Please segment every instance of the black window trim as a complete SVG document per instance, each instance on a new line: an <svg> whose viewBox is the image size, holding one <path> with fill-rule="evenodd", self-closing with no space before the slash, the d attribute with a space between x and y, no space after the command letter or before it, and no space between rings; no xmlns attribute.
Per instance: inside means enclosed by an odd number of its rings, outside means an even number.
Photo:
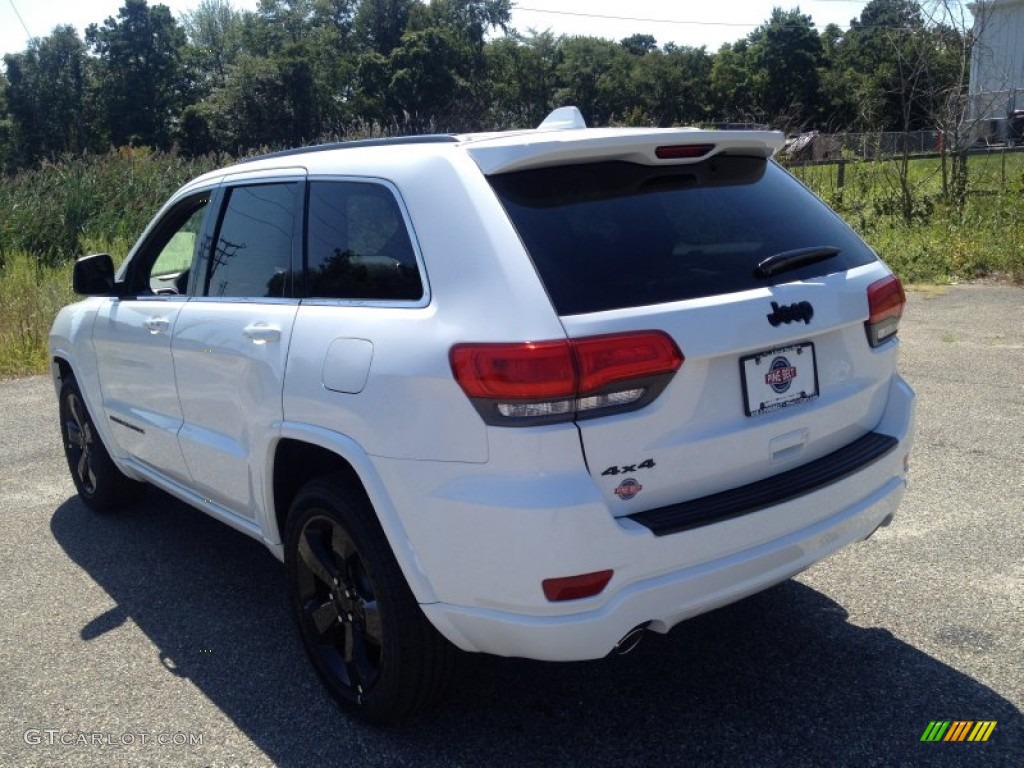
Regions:
<svg viewBox="0 0 1024 768"><path fill-rule="evenodd" d="M334 174L315 174L306 177L305 207L303 217L301 256L303 283L301 297L301 304L307 306L330 306L419 309L429 306L432 300L430 283L416 232L404 200L397 186L392 182L381 177ZM308 225L310 190L311 182L326 182L370 183L388 189L396 203L406 229L416 262L423 291L422 296L418 299L352 299L317 297L306 297L306 289L308 282Z"/></svg>

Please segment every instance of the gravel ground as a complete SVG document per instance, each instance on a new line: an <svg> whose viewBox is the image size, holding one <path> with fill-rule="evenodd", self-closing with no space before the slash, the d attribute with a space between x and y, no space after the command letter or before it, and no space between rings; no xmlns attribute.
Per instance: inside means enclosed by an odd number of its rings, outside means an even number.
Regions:
<svg viewBox="0 0 1024 768"><path fill-rule="evenodd" d="M627 658L562 665L468 656L451 698L435 715L399 729L377 730L349 722L320 691L284 610L283 569L259 544L154 491L141 505L119 516L93 516L77 501L61 453L54 392L47 379L39 377L0 383L0 766L313 766L752 765L765 766L1024 765L1024 295L1021 290L996 286L964 286L912 295L901 331L903 372L920 395L911 489L893 525L770 591L683 624L666 637L653 635ZM997 720L986 743L920 743L931 720Z"/></svg>

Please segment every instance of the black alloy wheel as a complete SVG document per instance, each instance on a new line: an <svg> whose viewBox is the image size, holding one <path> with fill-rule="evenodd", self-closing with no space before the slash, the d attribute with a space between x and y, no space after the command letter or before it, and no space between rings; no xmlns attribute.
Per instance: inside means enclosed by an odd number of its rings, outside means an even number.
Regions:
<svg viewBox="0 0 1024 768"><path fill-rule="evenodd" d="M291 608L307 653L318 676L339 706L366 721L378 725L393 724L428 709L441 698L454 670L457 651L427 620L409 587L364 491L339 474L310 481L299 491L290 508L285 537L285 553Z"/></svg>
<svg viewBox="0 0 1024 768"><path fill-rule="evenodd" d="M85 504L95 511L106 512L125 506L137 500L145 489L145 485L129 478L122 473L113 462L97 430L77 384L74 378L68 377L62 385L59 397L60 420L65 454L70 472L78 494Z"/></svg>
<svg viewBox="0 0 1024 768"><path fill-rule="evenodd" d="M95 438L91 421L77 391L69 391L66 396L66 415L63 419L65 439L65 448L70 469L77 487L86 495L94 495L97 487L97 479L93 466Z"/></svg>
<svg viewBox="0 0 1024 768"><path fill-rule="evenodd" d="M383 654L383 632L380 610L366 565L348 533L332 517L312 517L305 525L299 538L296 586L303 632L320 665L331 672L338 684L338 693L358 704L363 693L372 687L379 675Z"/></svg>

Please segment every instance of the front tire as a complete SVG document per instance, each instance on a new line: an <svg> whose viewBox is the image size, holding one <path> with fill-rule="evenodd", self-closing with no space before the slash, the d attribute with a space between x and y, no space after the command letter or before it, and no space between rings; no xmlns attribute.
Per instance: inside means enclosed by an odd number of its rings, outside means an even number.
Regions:
<svg viewBox="0 0 1024 768"><path fill-rule="evenodd" d="M126 477L114 464L101 439L74 378L69 377L62 385L59 397L60 420L65 454L73 482L82 501L91 509L98 512L112 511L136 501L145 489L145 485Z"/></svg>
<svg viewBox="0 0 1024 768"><path fill-rule="evenodd" d="M452 674L456 651L427 620L407 584L367 498L340 477L331 476L312 481L301 489L289 511L285 549L291 607L307 652L320 679L338 704L371 724L392 724L429 707L438 700Z"/></svg>

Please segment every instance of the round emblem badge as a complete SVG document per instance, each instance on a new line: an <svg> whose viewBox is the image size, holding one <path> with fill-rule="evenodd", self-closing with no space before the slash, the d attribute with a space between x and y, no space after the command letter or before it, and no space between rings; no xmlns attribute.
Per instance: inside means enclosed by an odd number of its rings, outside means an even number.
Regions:
<svg viewBox="0 0 1024 768"><path fill-rule="evenodd" d="M629 478L622 481L618 487L613 491L621 500L629 500L635 497L642 491L643 487L638 481L632 478Z"/></svg>
<svg viewBox="0 0 1024 768"><path fill-rule="evenodd" d="M770 385L775 392L779 394L785 393L790 388L792 380L797 377L797 369L791 365L788 359L784 356L778 356L772 361L769 371L765 375L765 383Z"/></svg>

